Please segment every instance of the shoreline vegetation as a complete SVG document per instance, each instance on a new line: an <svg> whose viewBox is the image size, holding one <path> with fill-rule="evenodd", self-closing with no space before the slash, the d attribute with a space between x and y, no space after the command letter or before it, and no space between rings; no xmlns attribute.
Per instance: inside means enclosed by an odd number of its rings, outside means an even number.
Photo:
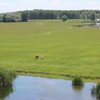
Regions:
<svg viewBox="0 0 100 100"><path fill-rule="evenodd" d="M71 80L77 76L75 75L73 75L69 74L71 75L66 74L56 73L42 72L38 72L34 71L35 72L31 71L21 71L15 70L17 71L14 70L15 73L16 71L17 75L23 75L27 76L27 75L31 76L42 77L51 78L62 79L66 79ZM84 81L89 82L96 82L96 83L100 82L100 77L84 76L80 75L80 76Z"/></svg>
<svg viewBox="0 0 100 100"><path fill-rule="evenodd" d="M11 86L12 84L13 79L16 77L15 73L14 73L11 71L7 70L3 68L0 68L0 88L5 88Z"/></svg>

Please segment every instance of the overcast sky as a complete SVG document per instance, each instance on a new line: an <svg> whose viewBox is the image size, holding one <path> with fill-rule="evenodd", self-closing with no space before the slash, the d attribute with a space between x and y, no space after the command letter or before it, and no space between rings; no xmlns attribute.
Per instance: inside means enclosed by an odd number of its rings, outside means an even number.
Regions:
<svg viewBox="0 0 100 100"><path fill-rule="evenodd" d="M100 10L100 0L0 0L0 13L5 12L9 12L21 10L25 10L38 9L50 9L59 10L57 9L62 10L70 10L85 9L95 9L99 10L98 9Z"/></svg>

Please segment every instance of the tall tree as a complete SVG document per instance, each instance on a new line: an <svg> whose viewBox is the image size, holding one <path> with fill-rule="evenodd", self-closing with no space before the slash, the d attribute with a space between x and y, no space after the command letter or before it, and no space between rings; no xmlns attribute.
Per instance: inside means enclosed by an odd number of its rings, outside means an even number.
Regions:
<svg viewBox="0 0 100 100"><path fill-rule="evenodd" d="M61 17L62 21L66 21L68 19L67 15L64 15Z"/></svg>
<svg viewBox="0 0 100 100"><path fill-rule="evenodd" d="M21 13L22 22L27 22L28 20L28 11L25 11Z"/></svg>
<svg viewBox="0 0 100 100"><path fill-rule="evenodd" d="M5 22L6 22L6 14L4 14L2 18L2 21Z"/></svg>
<svg viewBox="0 0 100 100"><path fill-rule="evenodd" d="M96 21L96 13L94 12L93 11L90 15L90 19L94 24Z"/></svg>
<svg viewBox="0 0 100 100"><path fill-rule="evenodd" d="M2 19L4 23L5 22L15 22L14 16L7 14L9 15L5 14L4 14Z"/></svg>
<svg viewBox="0 0 100 100"><path fill-rule="evenodd" d="M84 20L85 23L88 18L86 12L82 12L80 15L80 18Z"/></svg>

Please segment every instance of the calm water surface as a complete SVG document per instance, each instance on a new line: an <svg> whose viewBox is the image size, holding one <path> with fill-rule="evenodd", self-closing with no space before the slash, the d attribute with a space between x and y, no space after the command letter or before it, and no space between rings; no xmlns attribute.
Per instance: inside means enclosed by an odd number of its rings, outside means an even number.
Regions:
<svg viewBox="0 0 100 100"><path fill-rule="evenodd" d="M72 84L71 81L55 79L41 78L37 77L25 76L19 76L14 80L13 85L13 86L5 90L4 89L0 91L0 100L97 100L96 97L91 95L91 88L96 84L92 83L85 83L84 87L79 89L77 89L73 87L72 88Z"/></svg>

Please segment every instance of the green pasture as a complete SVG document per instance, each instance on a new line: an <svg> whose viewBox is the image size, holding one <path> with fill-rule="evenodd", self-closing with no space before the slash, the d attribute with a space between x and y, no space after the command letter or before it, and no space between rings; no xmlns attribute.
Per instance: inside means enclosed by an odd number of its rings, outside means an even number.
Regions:
<svg viewBox="0 0 100 100"><path fill-rule="evenodd" d="M42 74L42 73L54 75L62 75L70 77L77 76L82 76L87 78L91 78L100 80L100 29L98 28L86 26L80 27L76 27L84 24L77 20L73 21L73 20L66 22L64 22L56 20L48 20L50 21L44 20L38 20L36 21L25 22L21 23L22 22L16 23L0 23L0 67L5 67L6 69L15 70L13 71L24 73L24 72L29 73ZM44 55L44 59L42 61L41 59L35 60L35 55Z"/></svg>

